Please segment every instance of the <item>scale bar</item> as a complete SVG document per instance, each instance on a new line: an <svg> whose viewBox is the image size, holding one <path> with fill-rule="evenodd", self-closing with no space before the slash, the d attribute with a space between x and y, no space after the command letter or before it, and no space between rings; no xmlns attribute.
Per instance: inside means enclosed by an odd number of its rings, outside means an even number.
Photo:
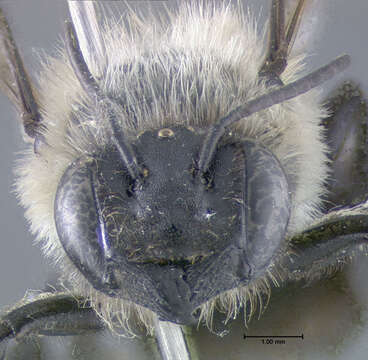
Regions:
<svg viewBox="0 0 368 360"><path fill-rule="evenodd" d="M299 338L304 339L304 334L298 335L275 335L277 336L273 335L245 335L244 333L243 337L244 339L249 338Z"/></svg>

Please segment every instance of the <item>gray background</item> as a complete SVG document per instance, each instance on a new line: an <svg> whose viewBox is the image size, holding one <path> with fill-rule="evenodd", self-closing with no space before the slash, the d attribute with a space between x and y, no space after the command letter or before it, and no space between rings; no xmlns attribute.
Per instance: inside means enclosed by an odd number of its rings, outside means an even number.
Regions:
<svg viewBox="0 0 368 360"><path fill-rule="evenodd" d="M297 294L292 293L290 298L272 301L268 310L260 322L254 322L249 329L254 334L275 333L281 329L293 333L307 333L312 335L303 342L291 340L285 345L275 345L267 346L241 339L244 330L240 321L233 324L230 335L220 339L203 328L197 336L202 358L215 359L276 359L286 357L294 359L328 359L337 358L366 359L367 348L366 341L368 334L366 308L368 301L367 286L368 262L364 257L352 265L348 266L337 287L331 290L328 284L323 283L312 289L303 289ZM1 150L0 155L0 226L2 234L0 256L0 308L19 300L27 289L41 289L55 277L53 267L41 255L39 247L33 245L34 238L29 232L23 216L23 209L18 205L12 189L15 154L22 148L22 140L14 113L7 99L0 95L1 122L0 141ZM323 27L319 27L308 49L312 55L308 63L311 69L321 65L344 52L352 56L352 66L343 74L324 86L326 93L345 79L354 80L366 91L368 86L367 54L367 24L368 4L366 0L354 0L349 2L342 0L325 0L319 12L315 13ZM67 18L67 2L60 0L15 0L1 2L12 28L19 47L31 73L36 74L39 68L37 52L43 49L47 52L52 51L54 44L62 34L63 20ZM88 337L84 339L53 339L48 342L42 341L44 359L94 358L99 359L105 354L105 359L150 358L144 349L146 345L140 341L124 340L118 341L105 333L104 337ZM256 15L263 7L261 20L268 14L268 1L248 1ZM336 307L336 312L332 312L333 321L325 315L327 309ZM301 324L295 320L302 313L309 314ZM145 8L146 2L130 2ZM341 317L338 324L333 323L337 315ZM350 324L353 317L354 325Z"/></svg>

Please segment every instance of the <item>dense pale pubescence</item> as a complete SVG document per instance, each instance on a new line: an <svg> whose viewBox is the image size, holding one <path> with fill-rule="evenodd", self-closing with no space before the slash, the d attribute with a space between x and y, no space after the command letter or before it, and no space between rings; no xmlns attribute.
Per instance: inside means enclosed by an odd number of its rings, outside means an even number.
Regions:
<svg viewBox="0 0 368 360"><path fill-rule="evenodd" d="M111 20L98 32L100 39L91 38L90 41L102 41L105 52L87 53L87 48L82 49L88 65L104 93L115 100L119 123L130 140L145 129L166 128L173 124L182 124L196 128L206 128L234 108L268 90L258 76L258 71L264 59L266 43L263 29L257 29L257 20L242 9L225 6L207 9L194 5L185 5L175 14L169 14L169 24L152 19L140 19L135 13L129 16L128 26ZM58 239L54 222L54 199L59 181L68 165L83 155L87 157L110 143L107 119L95 117L93 100L84 93L67 59L66 51L61 47L58 58L47 58L40 81L39 101L47 129L45 133L46 144L40 146L36 155L31 146L19 162L17 188L22 204L27 208L26 215L46 254L68 269L69 279L74 285L74 291L91 298L93 302L103 301L107 307L99 310L107 321L111 321L110 314L119 313L118 319L125 328L129 317L134 311L149 328L152 324L153 312L122 300L110 298L93 289L67 258ZM325 113L319 102L318 91L313 90L304 95L256 114L236 124L231 130L242 137L256 139L273 152L284 168L292 191L292 211L288 229L288 235L301 230L318 216L327 170L325 147L320 122ZM233 290L220 296L219 303L232 317L248 297L257 294L257 286L264 282L261 278L258 283L246 288ZM282 81L286 84L300 76L303 65L303 54L289 58L288 66L282 75ZM209 321L215 303L213 299L202 306L202 317Z"/></svg>

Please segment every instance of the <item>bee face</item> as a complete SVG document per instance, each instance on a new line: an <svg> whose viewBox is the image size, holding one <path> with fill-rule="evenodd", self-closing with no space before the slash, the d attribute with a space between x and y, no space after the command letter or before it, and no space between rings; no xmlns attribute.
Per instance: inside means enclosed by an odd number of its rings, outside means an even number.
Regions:
<svg viewBox="0 0 368 360"><path fill-rule="evenodd" d="M19 281L19 286L20 290L18 290L22 292L24 288L28 288L32 282L27 280L27 282L25 285L21 285ZM324 54L326 55L320 55L322 56L322 60L320 61L318 61L318 63L322 63L326 61L330 58L331 58L331 55ZM36 249L30 247L29 251L28 249L27 251L27 255L28 253L28 251L30 252L34 252L36 255L37 257L38 253L37 249ZM334 51L331 52L333 52L333 56L332 57L338 53L339 53L341 49L339 46L338 50ZM30 270L29 271L25 271L26 274L30 273L35 274L37 274L37 270L34 272ZM349 53L354 56L352 52L347 48L344 47L344 51L345 50ZM20 251L17 251L16 254L15 258L19 259L20 253ZM43 269L42 271L38 271L40 278L39 276L39 280L43 275ZM18 18L18 17L17 11L14 12L14 18ZM12 124L11 120L6 122L4 118L4 123ZM36 288L38 288L41 286L34 284L36 285L30 287ZM60 15L58 14L59 10L56 11L56 15L59 19ZM360 77L362 73L364 73L365 72L361 70L359 73L359 75ZM323 33L323 34L320 35L327 38L327 35ZM34 279L38 275L32 275L31 277ZM339 43L342 43L345 44L350 42L345 42L339 41ZM4 218L5 223L4 227L7 227L7 223ZM13 238L17 238L18 240L18 236L14 234ZM259 352L264 351L262 347L261 349L258 349ZM1 272L4 274L8 273L7 272L7 270ZM26 244L31 244L31 240L30 240L26 242L28 243ZM26 228L23 228L24 233L25 232L27 231ZM5 268L8 269L10 268L10 265L9 265ZM19 297L20 293L18 293L16 297L17 298ZM6 303L4 302L8 303L12 301L7 301L7 300L3 302ZM33 43L31 38L31 40L27 43ZM25 252L22 246L22 253ZM19 219L20 219L20 215L16 217ZM42 260L38 260L37 262L42 262ZM242 343L238 346L243 346L243 343ZM66 9L62 10L66 13ZM40 280L40 283L43 283L43 279L42 281ZM26 263L29 261L27 260L27 261L23 261ZM332 32L332 30L328 29L328 30ZM19 263L22 263L22 261L19 261ZM204 338L206 338L205 334L204 336L203 334ZM213 340L213 342L216 342L216 340ZM36 7L36 5L32 5L35 7ZM318 52L318 54L322 53L320 52ZM57 5L55 6L59 6L61 5ZM2 133L6 133L5 131ZM14 281L17 282L18 284L18 281ZM13 127L15 126L13 125L12 125ZM14 228L16 228L15 225ZM28 260L28 254L27 257ZM21 276L24 277L24 275ZM39 46L42 47L44 46ZM317 54L317 51L315 51L316 52ZM327 87L329 86L328 84ZM4 261L5 262L6 258Z"/></svg>

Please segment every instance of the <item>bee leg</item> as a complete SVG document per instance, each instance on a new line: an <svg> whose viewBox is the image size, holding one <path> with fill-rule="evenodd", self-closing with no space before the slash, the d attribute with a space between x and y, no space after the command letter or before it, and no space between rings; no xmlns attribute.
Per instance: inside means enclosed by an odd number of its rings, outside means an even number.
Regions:
<svg viewBox="0 0 368 360"><path fill-rule="evenodd" d="M333 114L324 120L323 124L326 129L327 141L330 149L331 171L328 183L328 196L326 205L328 209L338 206L356 205L367 199L368 189L368 139L367 128L368 124L367 105L358 87L350 82L345 82L327 102L327 107Z"/></svg>
<svg viewBox="0 0 368 360"><path fill-rule="evenodd" d="M9 25L1 9L0 10L0 54L3 58L0 62L2 69L0 77L0 89L5 93L15 106L19 116L22 121L25 133L30 137L36 139L37 137L42 138L41 132L42 126L42 118L39 111L39 106L35 94L35 90L27 73L11 32Z"/></svg>
<svg viewBox="0 0 368 360"><path fill-rule="evenodd" d="M6 348L9 341L14 340L18 341L32 335L62 336L67 335L76 335L96 332L104 329L104 325L93 309L86 304L83 299L79 298L63 293L44 293L34 300L30 301L21 301L10 310L0 317L0 359L5 358Z"/></svg>
<svg viewBox="0 0 368 360"><path fill-rule="evenodd" d="M281 264L282 269L287 271L285 278L291 280L306 280L307 282L327 276L332 273L341 268L358 253L367 253L368 249L368 208L367 204L363 203L351 208L343 208L335 211L331 211L322 218L317 224L306 230L302 233L294 236L290 241L290 250L284 258Z"/></svg>
<svg viewBox="0 0 368 360"><path fill-rule="evenodd" d="M295 10L293 14L290 18L287 25L285 27L285 0L272 0L271 12L269 24L269 39L267 55L263 64L259 72L259 75L266 78L270 85L282 85L280 77L287 65L287 58L291 49L299 28L300 22L305 4L307 0L299 0Z"/></svg>

